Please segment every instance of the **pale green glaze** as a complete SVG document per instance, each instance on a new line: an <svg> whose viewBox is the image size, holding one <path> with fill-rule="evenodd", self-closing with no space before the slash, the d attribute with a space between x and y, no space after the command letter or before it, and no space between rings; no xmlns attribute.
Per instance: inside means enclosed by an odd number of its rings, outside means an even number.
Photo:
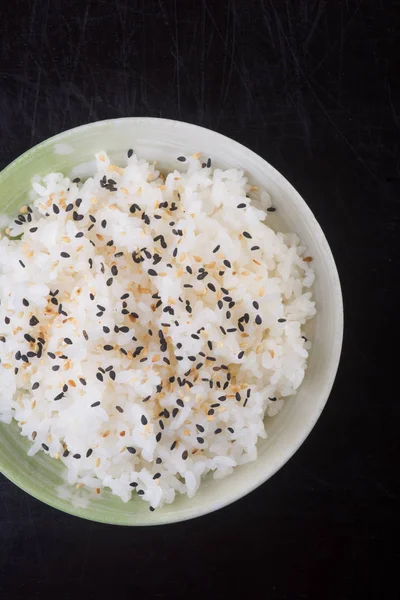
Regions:
<svg viewBox="0 0 400 600"><path fill-rule="evenodd" d="M178 168L177 156L199 151L212 158L214 166L243 167L254 183L265 188L272 194L274 204L279 209L273 225L297 232L308 247L318 275L315 290L319 312L313 323L312 334L314 345L305 379L297 396L289 400L279 415L267 423L268 439L259 444L259 459L253 463L237 468L232 475L222 480L206 479L195 498L178 497L173 504L151 513L146 503L136 498L126 504L108 492L102 492L100 498L87 494L89 508L76 508L70 500L61 498L58 490L64 483L62 465L41 452L32 458L27 457L28 440L20 435L16 423L9 425L0 424L0 471L18 486L37 498L56 508L81 517L101 522L123 525L146 525L176 522L205 514L233 502L263 483L287 461L308 435L320 414L328 397L337 370L342 342L343 314L340 286L336 268L327 242L313 215L299 195L281 175L260 157L234 141L208 130L180 122L157 119L131 118L99 122L65 132L40 144L25 153L0 173L0 212L12 214L27 201L26 195L32 176L57 171L69 173L76 164L92 162L94 153L105 149L115 161L123 161L127 148L134 148L142 158L158 160L160 168ZM73 150L72 154L56 154L54 147L60 151ZM90 174L91 164L82 170ZM79 490L79 496L85 496L85 490Z"/></svg>

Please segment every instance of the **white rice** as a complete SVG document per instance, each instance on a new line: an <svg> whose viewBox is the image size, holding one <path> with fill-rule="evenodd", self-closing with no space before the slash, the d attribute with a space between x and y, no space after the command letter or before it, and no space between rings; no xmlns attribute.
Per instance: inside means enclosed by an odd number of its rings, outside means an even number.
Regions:
<svg viewBox="0 0 400 600"><path fill-rule="evenodd" d="M254 192L272 209L269 195L251 188L240 169L221 170L202 165L197 155L182 161L182 170L160 175L155 165L130 155L124 169L111 164L106 152L97 153L97 173L83 183L72 181L59 172L32 181L33 205L10 223L0 242L0 419L8 424L15 418L23 435L31 439L30 457L41 450L65 464L69 484L88 489L99 495L105 487L127 502L135 491L154 508L173 501L177 492L194 496L204 475L211 471L216 479L229 475L235 466L257 459L257 438L266 438L264 418L274 416L303 381L310 344L302 334L302 325L316 313L310 289L314 279L311 261L296 234L275 233L266 223L270 214L251 205L249 197Z"/></svg>

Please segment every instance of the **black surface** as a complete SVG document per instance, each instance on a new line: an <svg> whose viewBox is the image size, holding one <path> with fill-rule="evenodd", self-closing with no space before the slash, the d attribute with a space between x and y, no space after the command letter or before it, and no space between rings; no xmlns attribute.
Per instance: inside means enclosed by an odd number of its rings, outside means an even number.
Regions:
<svg viewBox="0 0 400 600"><path fill-rule="evenodd" d="M0 599L61 598L96 598L104 590L148 598L184 597L229 598L235 590L247 598L312 599L396 598L399 591L395 569L398 563L399 512L396 488L399 427L398 393L389 387L396 364L388 346L398 319L399 223L400 166L399 161L400 106L398 81L399 35L399 9L397 3L361 0L276 0L98 1L19 0L0 4L0 167L4 166L34 144L65 129L97 119L139 115L175 118L200 124L229 135L262 155L285 175L306 199L325 231L337 261L343 287L346 315L344 348L339 373L327 407L306 443L280 472L254 493L220 512L186 523L147 529L114 528L80 520L58 512L27 496L4 478L0 478Z"/></svg>

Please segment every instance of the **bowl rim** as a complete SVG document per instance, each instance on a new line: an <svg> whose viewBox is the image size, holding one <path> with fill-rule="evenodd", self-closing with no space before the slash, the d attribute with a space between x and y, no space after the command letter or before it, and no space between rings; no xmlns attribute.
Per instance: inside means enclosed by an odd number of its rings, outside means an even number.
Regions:
<svg viewBox="0 0 400 600"><path fill-rule="evenodd" d="M329 397L338 369L342 347L344 322L343 300L340 281L335 261L326 236L310 208L300 194L284 176L265 159L249 148L227 136L210 129L184 121L170 119L147 117L120 117L87 123L61 132L48 138L25 151L0 171L0 185L18 167L38 151L45 150L56 143L66 141L72 134L83 133L88 130L114 124L126 123L133 124L146 123L166 127L184 126L195 131L200 130L207 133L208 137L221 139L247 154L264 166L279 184L283 185L290 195L291 201L301 208L306 217L310 219L314 231L318 233L318 242L323 245L325 258L330 259L330 278L337 305L337 312L334 316L335 321L328 375L324 380L319 396L319 402L312 414L297 435L295 444L289 446L274 466L268 472L264 470L258 474L246 488L236 489L222 500L215 500L207 503L204 508L189 509L175 515L165 515L158 513L156 520L152 521L148 518L141 522L129 522L128 518L117 517L115 521L108 513L105 517L92 515L90 510L71 505L67 508L51 498L46 497L45 490L25 483L21 477L13 473L13 470L5 466L0 455L0 471L7 479L32 496L46 504L65 513L95 522L124 526L145 526L177 523L205 515L220 509L244 497L264 483L286 464L304 442L314 427Z"/></svg>

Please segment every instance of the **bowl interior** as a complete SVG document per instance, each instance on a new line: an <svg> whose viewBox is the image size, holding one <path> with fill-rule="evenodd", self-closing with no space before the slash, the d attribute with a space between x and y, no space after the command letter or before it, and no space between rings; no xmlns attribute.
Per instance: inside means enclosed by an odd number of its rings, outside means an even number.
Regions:
<svg viewBox="0 0 400 600"><path fill-rule="evenodd" d="M222 480L206 479L194 499L178 496L174 503L152 513L148 509L147 504L137 499L125 504L107 491L95 498L82 490L72 490L65 484L62 465L41 453L32 458L25 455L30 443L20 435L16 422L10 425L0 424L0 469L7 477L32 495L57 508L87 518L103 522L130 525L158 524L183 520L213 511L239 498L258 486L280 468L303 442L318 418L328 397L336 373L341 349L343 322L342 301L338 275L330 249L322 231L310 210L296 191L276 170L260 157L241 145L212 131L181 122L158 119L128 118L100 122L70 130L46 141L23 154L0 174L0 213L15 213L26 201L31 179L36 174L42 175L54 171L83 176L90 175L94 169L93 153L106 149L115 163L124 162L127 150L132 147L143 158L157 161L161 169L180 168L177 156L199 152L211 158L215 167L235 167L244 169L251 182L268 190L277 209L269 223L280 230L296 232L308 247L317 274L315 288L318 313L311 323L308 333L313 343L305 379L296 396L290 398L277 416L267 420L268 438L259 444L259 456L256 462L236 468L233 474Z"/></svg>

